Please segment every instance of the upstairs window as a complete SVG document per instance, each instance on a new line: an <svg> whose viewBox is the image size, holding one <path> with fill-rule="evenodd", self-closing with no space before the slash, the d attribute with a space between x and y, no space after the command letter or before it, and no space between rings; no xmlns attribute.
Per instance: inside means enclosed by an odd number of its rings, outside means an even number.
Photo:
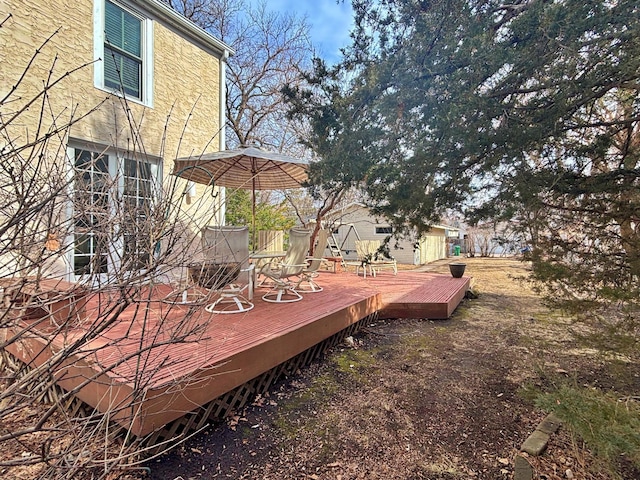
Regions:
<svg viewBox="0 0 640 480"><path fill-rule="evenodd" d="M104 87L122 91L127 95L142 100L142 77L142 20L120 7L109 1L105 1L104 54Z"/></svg>
<svg viewBox="0 0 640 480"><path fill-rule="evenodd" d="M115 93L124 94L127 98L141 102L148 106L152 106L153 59L152 52L153 40L152 21L141 13L115 1L107 0L94 0L94 55L96 59L94 79L96 87Z"/></svg>

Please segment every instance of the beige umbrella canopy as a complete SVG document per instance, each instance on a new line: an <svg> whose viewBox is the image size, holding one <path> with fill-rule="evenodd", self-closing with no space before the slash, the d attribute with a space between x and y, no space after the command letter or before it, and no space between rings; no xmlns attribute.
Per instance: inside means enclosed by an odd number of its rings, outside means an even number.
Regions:
<svg viewBox="0 0 640 480"><path fill-rule="evenodd" d="M307 171L309 164L307 160L287 156L279 153L266 151L256 147L241 147L241 148L176 159L173 174L190 181L207 185L211 184L225 187L247 189L252 191L252 207L254 238L255 236L255 190L276 190L300 187L303 182L307 180Z"/></svg>
<svg viewBox="0 0 640 480"><path fill-rule="evenodd" d="M195 156L176 159L173 173L185 179L202 184L209 184L213 181L214 185L235 188L258 190L273 190L299 187L307 178L308 161L284 155L279 153L266 151L256 147L245 147L237 149L228 150Z"/></svg>

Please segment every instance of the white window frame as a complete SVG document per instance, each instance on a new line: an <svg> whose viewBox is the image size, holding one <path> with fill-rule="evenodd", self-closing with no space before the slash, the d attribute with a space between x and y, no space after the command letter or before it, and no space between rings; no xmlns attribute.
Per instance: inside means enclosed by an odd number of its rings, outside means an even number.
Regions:
<svg viewBox="0 0 640 480"><path fill-rule="evenodd" d="M136 157L118 149L98 146L93 143L89 144L79 141L70 141L67 147L67 154L70 170L70 179L72 179L75 171L75 153L76 149L107 155L109 159L108 169L110 177L118 179L117 190L117 201L122 201L124 192L124 163L126 159L132 159ZM108 283L112 280L111 272L120 270L120 260L124 255L124 240L118 225L114 225L114 241L110 246L108 257L107 273L91 275L95 282ZM151 164L153 195L156 199L162 195L163 163L161 158L146 156L145 161ZM73 230L69 235L67 244L71 246L66 255L69 267L68 277L72 281L79 281L85 276L75 274L75 241ZM69 211L69 218L73 218L73 202L70 202ZM74 183L70 180L70 198L74 198L73 193Z"/></svg>
<svg viewBox="0 0 640 480"><path fill-rule="evenodd" d="M147 16L134 9L128 4L120 0L109 0L114 4L130 13L141 20L142 26L142 51L141 55L142 63L141 79L142 83L142 98L133 97L129 95L124 95L129 100L153 108L153 73L154 69L153 62L153 21ZM94 87L115 95L122 96L122 92L117 89L113 89L105 85L104 78L104 68L105 54L104 50L105 36L105 0L94 0L93 16L94 34Z"/></svg>

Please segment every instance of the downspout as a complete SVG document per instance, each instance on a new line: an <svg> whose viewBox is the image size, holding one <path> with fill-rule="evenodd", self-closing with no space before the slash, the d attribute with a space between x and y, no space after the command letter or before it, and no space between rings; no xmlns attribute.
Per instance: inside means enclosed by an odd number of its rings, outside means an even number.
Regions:
<svg viewBox="0 0 640 480"><path fill-rule="evenodd" d="M225 113L226 109L226 63L229 57L229 50L225 49L219 63L220 67L219 68L219 117L219 150L222 151L226 149L226 117ZM226 188L219 186L218 207L219 214L218 223L220 225L225 225L226 205Z"/></svg>

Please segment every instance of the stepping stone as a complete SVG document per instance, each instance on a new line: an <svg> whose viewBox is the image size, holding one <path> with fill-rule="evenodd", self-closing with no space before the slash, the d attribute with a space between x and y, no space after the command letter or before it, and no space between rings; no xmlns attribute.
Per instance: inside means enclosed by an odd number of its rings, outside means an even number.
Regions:
<svg viewBox="0 0 640 480"><path fill-rule="evenodd" d="M533 480L533 469L529 463L527 459L519 455L515 456L514 475L514 480Z"/></svg>
<svg viewBox="0 0 640 480"><path fill-rule="evenodd" d="M533 456L537 456L541 454L545 449L547 445L549 439L549 435L539 430L535 430L525 441L521 446L521 450Z"/></svg>
<svg viewBox="0 0 640 480"><path fill-rule="evenodd" d="M536 429L548 435L550 435L557 432L563 421L552 413L550 413L540 424Z"/></svg>

